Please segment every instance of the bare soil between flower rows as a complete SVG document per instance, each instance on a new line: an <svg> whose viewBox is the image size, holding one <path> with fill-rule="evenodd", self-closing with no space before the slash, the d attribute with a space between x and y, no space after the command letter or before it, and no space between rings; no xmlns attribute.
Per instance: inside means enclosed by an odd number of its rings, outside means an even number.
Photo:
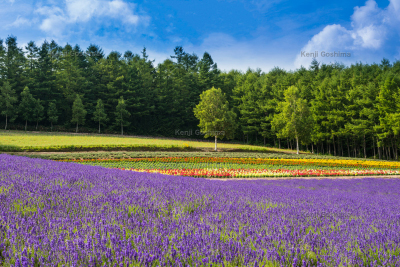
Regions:
<svg viewBox="0 0 400 267"><path fill-rule="evenodd" d="M393 178L400 179L400 175L388 175L390 176L383 175L380 175L376 176L320 176L300 177L296 176L290 177L267 177L245 178L221 178L215 177L205 178L203 179L212 180L227 181L231 181L236 180L234 181L246 180L246 181L250 180L254 181L255 180L281 180L302 179L306 179L304 180L311 179L315 180L330 179L355 179L376 178L384 178L389 179Z"/></svg>

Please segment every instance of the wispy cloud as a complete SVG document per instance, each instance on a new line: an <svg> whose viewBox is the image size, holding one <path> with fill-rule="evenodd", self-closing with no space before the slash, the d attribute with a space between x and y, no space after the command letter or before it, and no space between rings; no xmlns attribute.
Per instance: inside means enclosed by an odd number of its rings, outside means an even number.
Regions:
<svg viewBox="0 0 400 267"><path fill-rule="evenodd" d="M15 21L11 23L6 25L5 28L8 29L13 28L17 28L22 26L26 26L31 24L31 21L25 18L18 16L16 20Z"/></svg>
<svg viewBox="0 0 400 267"><path fill-rule="evenodd" d="M289 51L293 51L292 45L293 41L288 39L270 40L264 36L251 40L239 40L225 33L212 33L205 38L201 44L196 46L189 44L184 45L184 50L190 53L195 52L201 58L204 51L209 52L220 69L226 71L233 69L245 71L249 68L255 69L260 68L264 71L268 71L277 66L287 69L292 69L293 67L294 55ZM288 45L280 44L282 42Z"/></svg>
<svg viewBox="0 0 400 267"><path fill-rule="evenodd" d="M149 19L146 17L142 17L134 13L135 8L135 4L130 3L120 0L105 1L97 0L64 0L63 6L55 5L48 5L40 6L34 11L43 17L40 25L40 29L46 32L57 36L62 34L66 26L72 24L89 22L92 18L113 19L120 21L127 26L133 26L138 24L142 19L144 20Z"/></svg>
<svg viewBox="0 0 400 267"><path fill-rule="evenodd" d="M374 0L368 0L363 7L355 7L353 15L351 17L351 27L347 28L339 24L334 24L326 26L322 31L312 37L306 45L300 50L309 53L319 51L319 56L317 60L323 62L340 61L345 63L348 62L363 61L367 59L365 55L377 53L381 58L386 44L395 45L399 50L400 46L399 37L400 30L399 26L400 20L400 0L391 0L388 6L384 9L379 8L377 4ZM301 51L297 56L295 62L295 67L308 66L313 58L302 56ZM331 52L349 52L352 57L348 58L339 57L337 58L327 57L321 57L321 52Z"/></svg>

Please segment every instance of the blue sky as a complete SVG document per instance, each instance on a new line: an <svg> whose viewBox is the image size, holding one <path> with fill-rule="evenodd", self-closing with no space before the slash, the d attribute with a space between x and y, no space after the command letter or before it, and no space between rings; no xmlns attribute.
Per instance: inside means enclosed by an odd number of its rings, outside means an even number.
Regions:
<svg viewBox="0 0 400 267"><path fill-rule="evenodd" d="M328 63L337 61L347 64L358 62L370 63L379 62L384 56L392 61L400 59L400 0L382 1L333 1L321 2L317 1L267 0L164 0L155 1L145 0L126 0L0 0L0 38L5 39L10 35L17 36L20 46L25 46L31 39L40 45L45 39L49 41L53 39L60 45L71 44L79 44L83 50L91 43L99 45L107 53L114 50L122 52L129 50L138 54L145 45L151 59L155 59L156 63L161 62L172 55L175 46L182 46L187 52L201 55L205 51L209 52L221 70L257 68L267 71L276 66L289 70L294 70L302 65L308 67L313 58L302 56L301 52L320 52L317 60ZM339 52L350 53L350 57L321 57L322 52Z"/></svg>

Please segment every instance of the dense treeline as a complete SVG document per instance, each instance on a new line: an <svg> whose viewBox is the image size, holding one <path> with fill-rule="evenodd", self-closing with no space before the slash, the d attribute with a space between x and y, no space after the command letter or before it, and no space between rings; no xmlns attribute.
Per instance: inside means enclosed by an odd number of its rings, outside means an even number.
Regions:
<svg viewBox="0 0 400 267"><path fill-rule="evenodd" d="M302 148L318 153L356 157L371 157L393 159L398 159L400 123L400 62L391 63L385 59L379 64L366 65L359 63L347 67L340 64L320 64L314 60L310 67L288 72L276 67L267 74L257 70L221 72L209 53L205 53L201 58L194 54L188 54L180 47L175 48L173 56L156 66L148 57L144 48L139 55L127 50L124 54L113 51L107 57L99 46L91 45L85 50L68 44L63 47L53 42L45 42L38 46L32 41L24 49L18 46L16 38L12 36L0 41L0 74L2 123L29 126L63 127L69 129L83 125L87 130L112 132L123 131L131 134L173 136L179 131L196 130L199 123L192 110L199 102L201 93L213 87L220 88L226 95L231 107L237 115L238 128L234 138L246 142L295 148L297 140Z"/></svg>

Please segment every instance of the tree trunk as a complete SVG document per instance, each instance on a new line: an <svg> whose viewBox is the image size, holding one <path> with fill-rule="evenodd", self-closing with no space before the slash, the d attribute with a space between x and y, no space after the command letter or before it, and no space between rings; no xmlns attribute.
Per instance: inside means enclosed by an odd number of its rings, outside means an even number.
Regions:
<svg viewBox="0 0 400 267"><path fill-rule="evenodd" d="M341 156L343 157L344 156L343 143L344 142L340 142L341 146Z"/></svg>
<svg viewBox="0 0 400 267"><path fill-rule="evenodd" d="M313 143L311 144L312 148L312 154L314 154L314 148Z"/></svg>
<svg viewBox="0 0 400 267"><path fill-rule="evenodd" d="M367 158L366 149L366 138L364 133L364 138L363 142L364 140L363 146L364 144L364 158L366 159Z"/></svg>
<svg viewBox="0 0 400 267"><path fill-rule="evenodd" d="M27 121L26 119L25 130L26 132L27 130Z"/></svg>
<svg viewBox="0 0 400 267"><path fill-rule="evenodd" d="M374 159L376 159L375 145L375 137L371 138L373 139L373 149L374 155Z"/></svg>
<svg viewBox="0 0 400 267"><path fill-rule="evenodd" d="M100 133L100 119L99 121L99 135Z"/></svg>
<svg viewBox="0 0 400 267"><path fill-rule="evenodd" d="M382 158L385 159L386 158L385 153L385 148L386 147L382 146Z"/></svg>
<svg viewBox="0 0 400 267"><path fill-rule="evenodd" d="M264 147L266 144L266 138L264 136Z"/></svg>
<svg viewBox="0 0 400 267"><path fill-rule="evenodd" d="M392 139L391 137L392 151L393 149L392 153L393 151L393 159L397 159L396 160L398 159L397 153L396 142L396 140L394 136Z"/></svg>
<svg viewBox="0 0 400 267"><path fill-rule="evenodd" d="M390 153L390 149L391 148L387 147L385 149L387 156L387 160L390 160L391 158Z"/></svg>
<svg viewBox="0 0 400 267"><path fill-rule="evenodd" d="M335 139L333 134L333 144L334 156L336 156L336 152Z"/></svg>
<svg viewBox="0 0 400 267"><path fill-rule="evenodd" d="M382 157L382 155L380 146L378 144L378 140L377 142L378 156L380 160Z"/></svg>
<svg viewBox="0 0 400 267"><path fill-rule="evenodd" d="M387 159L388 159L387 149L386 151L385 146L383 146L382 150L383 148L383 154L386 160Z"/></svg>
<svg viewBox="0 0 400 267"><path fill-rule="evenodd" d="M348 136L347 139L347 143L348 153L348 157L350 157L350 150Z"/></svg>
<svg viewBox="0 0 400 267"><path fill-rule="evenodd" d="M299 143L298 136L296 136L296 144L297 154L299 154Z"/></svg>
<svg viewBox="0 0 400 267"><path fill-rule="evenodd" d="M328 150L328 154L331 155L331 147L329 142L327 139Z"/></svg>
<svg viewBox="0 0 400 267"><path fill-rule="evenodd" d="M5 130L7 130L7 120L8 118L6 113L6 119Z"/></svg>
<svg viewBox="0 0 400 267"><path fill-rule="evenodd" d="M281 149L281 145L280 138L278 138L279 149Z"/></svg>
<svg viewBox="0 0 400 267"><path fill-rule="evenodd" d="M53 123L51 121L51 133L53 129Z"/></svg>
<svg viewBox="0 0 400 267"><path fill-rule="evenodd" d="M36 126L36 132L38 128L38 120Z"/></svg>
<svg viewBox="0 0 400 267"><path fill-rule="evenodd" d="M217 151L217 136L215 136L215 151Z"/></svg>
<svg viewBox="0 0 400 267"><path fill-rule="evenodd" d="M76 129L76 133L78 133L78 123L77 121Z"/></svg>
<svg viewBox="0 0 400 267"><path fill-rule="evenodd" d="M121 114L121 135L123 135L123 123L122 118L123 120L122 116L122 112Z"/></svg>

